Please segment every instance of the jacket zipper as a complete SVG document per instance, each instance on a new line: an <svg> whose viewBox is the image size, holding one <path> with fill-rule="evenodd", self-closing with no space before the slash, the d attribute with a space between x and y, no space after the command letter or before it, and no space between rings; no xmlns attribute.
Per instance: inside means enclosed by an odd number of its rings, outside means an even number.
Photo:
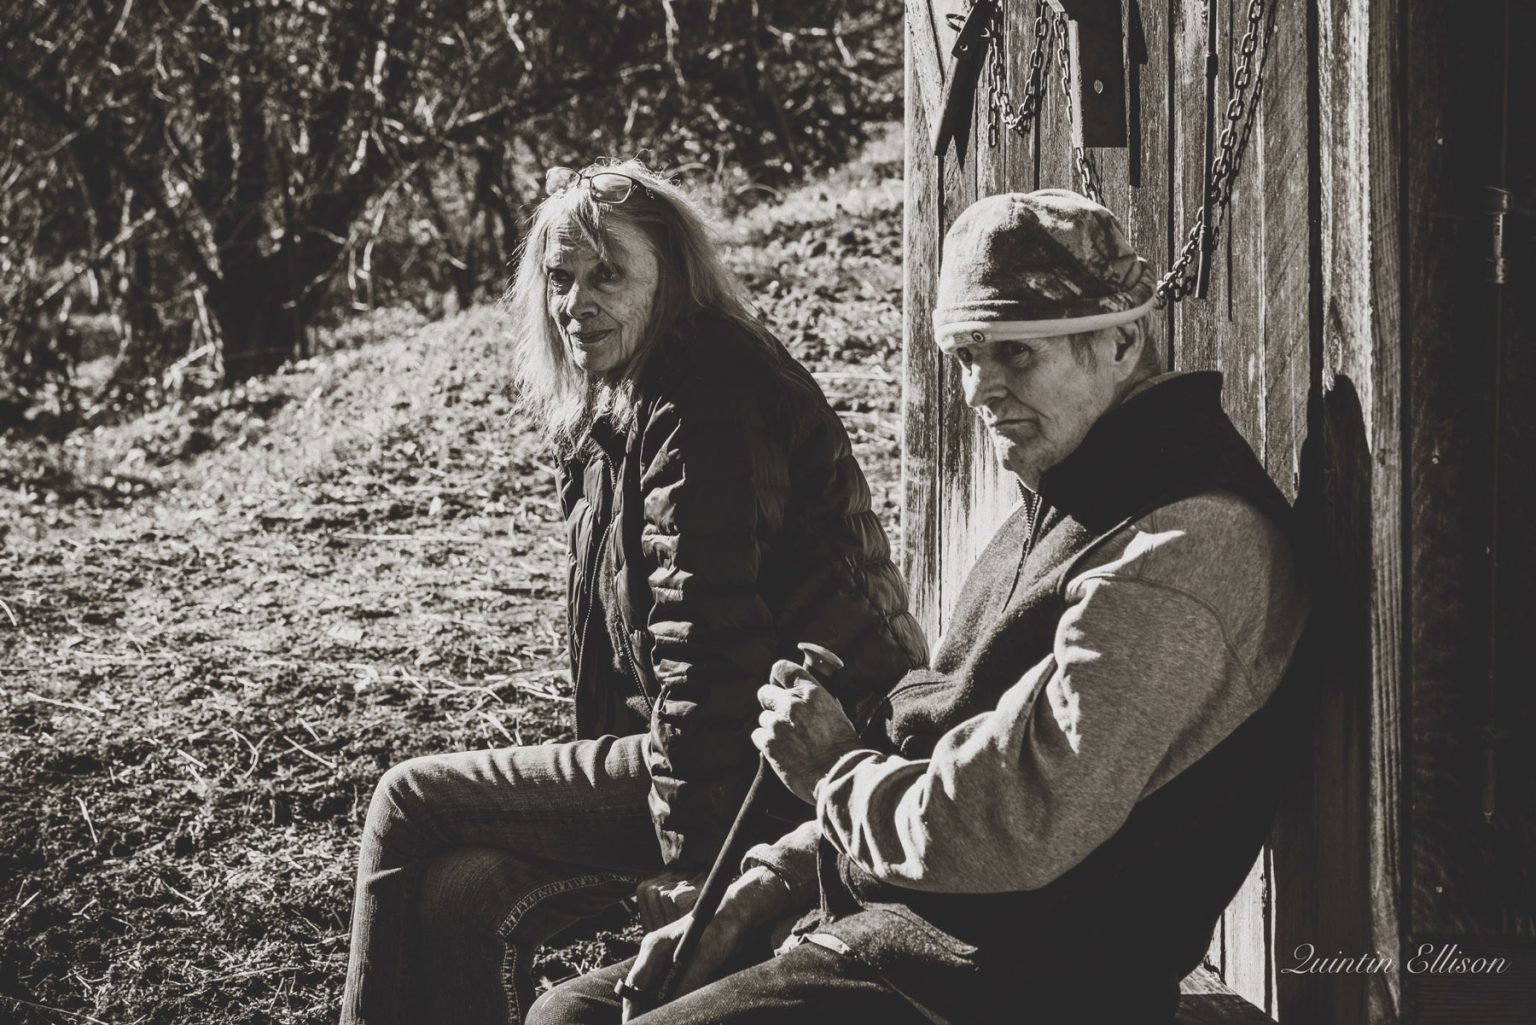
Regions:
<svg viewBox="0 0 1536 1025"><path fill-rule="evenodd" d="M631 638L626 634L623 641L620 657L645 704L648 717L653 713L654 707L651 697L644 683L633 653ZM605 455L605 466L610 474L611 494L616 496L619 488L619 482L611 464L607 460ZM613 530L617 517L610 515L609 534Z"/></svg>
<svg viewBox="0 0 1536 1025"><path fill-rule="evenodd" d="M583 575L582 588L586 601L586 607L578 633L572 668L574 685L579 687L583 677L581 669L583 663L596 603L596 582L598 570L598 557L607 535L607 527L603 532L595 533L593 541L589 542L585 571ZM579 712L583 695L578 692L576 697Z"/></svg>
<svg viewBox="0 0 1536 1025"><path fill-rule="evenodd" d="M587 542L587 566L582 567L581 593L587 601L587 608L582 615L581 627L576 634L576 654L571 661L571 684L579 685L582 677L581 666L587 652L587 639L591 632L591 614L598 604L598 556L608 537L608 530L613 524L613 496L608 496L607 525L599 532L594 532L592 540ZM598 458L604 459L604 468L608 465L607 460L599 448ZM593 516L598 511L593 505ZM591 495L586 500L591 504Z"/></svg>
<svg viewBox="0 0 1536 1025"><path fill-rule="evenodd" d="M618 654L639 694L645 702L648 716L653 709L653 703L642 681L638 667L635 661L631 645L631 639L626 635L622 639ZM603 546L606 546L614 530L616 520L611 517L608 526L603 535Z"/></svg>
<svg viewBox="0 0 1536 1025"><path fill-rule="evenodd" d="M1033 494L1020 483L1019 487L1022 499L1028 511L1027 523L1028 531L1016 569L1014 577L1002 606L1004 613L1011 606L1023 575L1023 571L1035 545L1039 525L1040 515L1044 502L1043 497L1038 494Z"/></svg>
<svg viewBox="0 0 1536 1025"><path fill-rule="evenodd" d="M1038 494L1031 495L1025 494L1025 501L1029 503L1028 532L1021 564L1028 559L1035 545L1037 531L1039 524L1039 517L1043 504L1043 497Z"/></svg>
<svg viewBox="0 0 1536 1025"><path fill-rule="evenodd" d="M598 450L608 477L610 490L607 511L607 523L588 551L588 571L584 582L587 599L587 607L579 638L577 663L572 669L578 672L591 629L594 612L598 603L598 575L601 569L600 558L611 538L617 523L614 497L618 484L612 465L606 453ZM633 654L629 637L625 636L618 652L632 682L645 703L648 715L653 709L653 702L641 679Z"/></svg>
<svg viewBox="0 0 1536 1025"><path fill-rule="evenodd" d="M629 640L626 636L623 647L622 658L639 693L645 703L648 717L654 710L654 704L644 684L634 657Z"/></svg>

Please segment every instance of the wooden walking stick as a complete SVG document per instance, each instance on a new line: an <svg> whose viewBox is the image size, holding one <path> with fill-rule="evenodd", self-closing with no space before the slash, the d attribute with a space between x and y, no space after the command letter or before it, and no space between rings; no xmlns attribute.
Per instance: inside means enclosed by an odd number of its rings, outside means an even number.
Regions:
<svg viewBox="0 0 1536 1025"><path fill-rule="evenodd" d="M760 792L772 774L765 757L760 755L755 775L691 911L692 919L674 950L672 963L658 988L641 1001L632 990L627 993L632 1003L644 1003L649 1007L660 1006L671 999L705 931L718 909L727 886L735 874L735 867L743 852L737 850L746 831L746 824L758 809ZM841 659L827 648L807 642L797 645L803 656L802 667L822 683L845 665Z"/></svg>

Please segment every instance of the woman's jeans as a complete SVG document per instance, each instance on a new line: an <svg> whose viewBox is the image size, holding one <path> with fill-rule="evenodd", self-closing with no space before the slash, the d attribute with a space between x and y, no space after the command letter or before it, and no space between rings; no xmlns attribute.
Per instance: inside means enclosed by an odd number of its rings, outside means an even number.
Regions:
<svg viewBox="0 0 1536 1025"><path fill-rule="evenodd" d="M639 735L417 758L395 766L383 776L373 797L363 834L352 923L352 946L341 1016L342 1025L394 1025L398 1023L519 1023L532 1001L531 958L536 948L553 934L631 895L637 882L663 869L646 801L650 783Z"/></svg>

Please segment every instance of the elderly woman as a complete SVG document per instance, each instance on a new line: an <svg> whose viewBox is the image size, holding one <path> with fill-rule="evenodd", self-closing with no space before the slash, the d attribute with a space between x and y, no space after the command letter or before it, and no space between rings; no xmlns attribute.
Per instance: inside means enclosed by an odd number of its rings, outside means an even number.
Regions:
<svg viewBox="0 0 1536 1025"><path fill-rule="evenodd" d="M739 286L719 260L696 209L675 186L634 162L549 172L548 193L532 221L510 297L522 399L559 459L558 487L568 529L568 630L577 741L411 759L386 772L375 793L364 828L342 1022L520 1022L533 996L529 965L535 948L555 933L627 897L641 883L698 873L713 859L755 767L756 693L776 661L807 640L829 647L847 662L829 686L855 720L927 653L845 430L811 377L753 316ZM641 887L654 904L661 886Z"/></svg>

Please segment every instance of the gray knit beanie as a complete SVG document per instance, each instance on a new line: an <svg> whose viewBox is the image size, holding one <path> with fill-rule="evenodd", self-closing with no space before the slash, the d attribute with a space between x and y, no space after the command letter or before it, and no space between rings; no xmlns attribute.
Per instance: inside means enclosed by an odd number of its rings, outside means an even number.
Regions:
<svg viewBox="0 0 1536 1025"><path fill-rule="evenodd" d="M1135 321L1153 305L1153 277L1145 261L1133 252L1111 210L1068 189L1046 189L1033 192L995 195L977 201L960 214L946 234L933 319L938 336L965 332L1006 333L1015 337L1046 337L1093 331Z"/></svg>

